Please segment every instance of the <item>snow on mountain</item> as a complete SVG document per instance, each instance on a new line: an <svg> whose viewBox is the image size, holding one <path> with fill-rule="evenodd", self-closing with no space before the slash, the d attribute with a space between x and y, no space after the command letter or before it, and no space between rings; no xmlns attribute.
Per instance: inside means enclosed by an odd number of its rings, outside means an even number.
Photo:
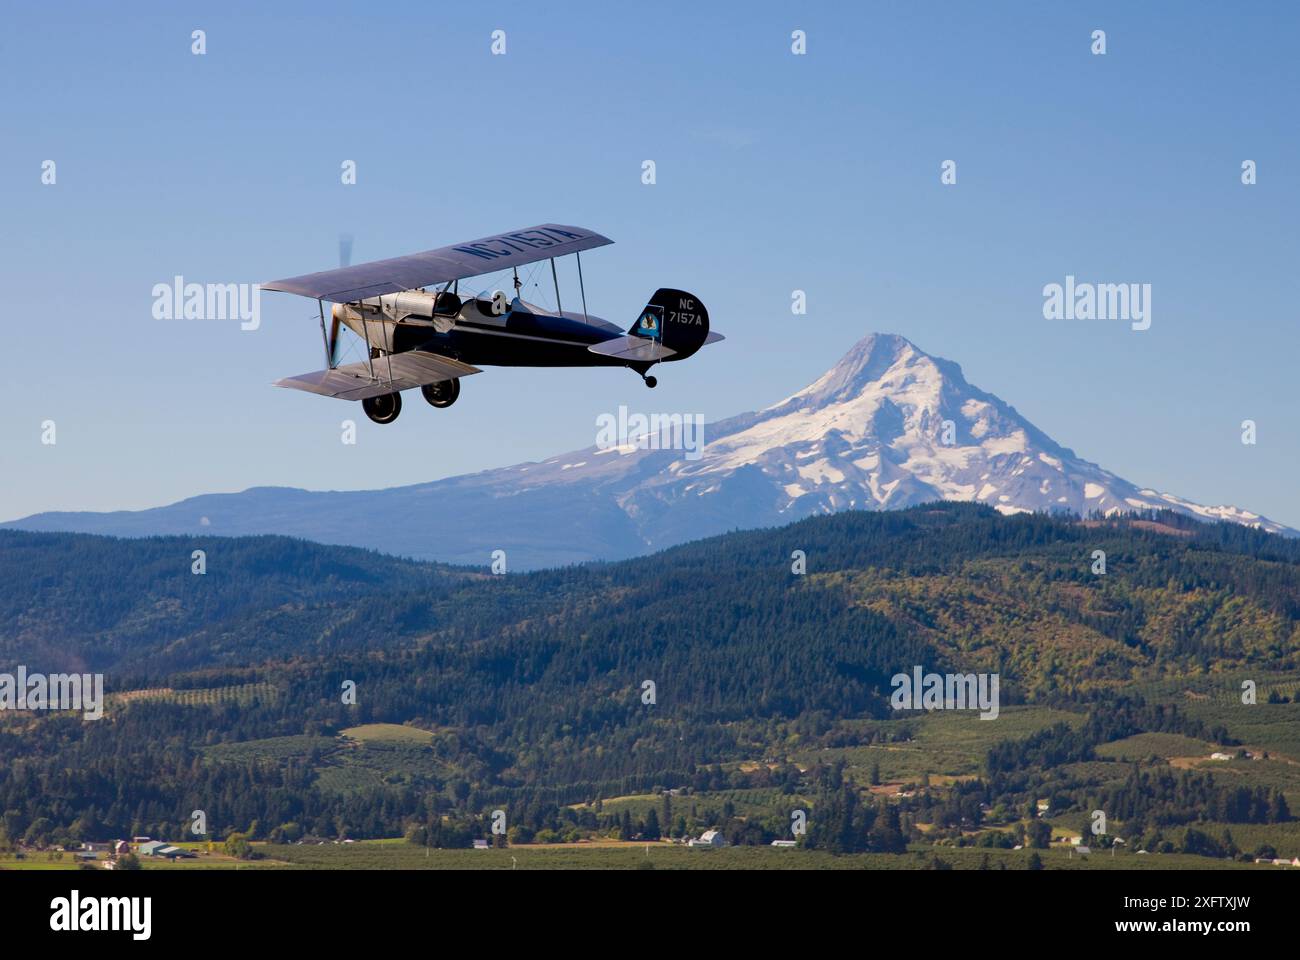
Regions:
<svg viewBox="0 0 1300 960"><path fill-rule="evenodd" d="M1006 514L1030 511L1112 514L1163 507L1205 519L1224 519L1280 533L1290 531L1281 524L1231 506L1207 507L1134 485L1059 445L999 398L968 384L957 364L926 354L901 336L876 334L860 341L827 373L800 392L764 410L723 421L706 430L707 443L699 460L675 459L664 465L662 452L641 452L631 457L653 461L623 472L636 479L619 497L626 510L651 522L642 523L642 535L652 547L689 538L691 531L719 532L739 513L748 519L739 526L754 526L844 509L895 509L937 499L982 502ZM592 460L589 454L572 454L562 461Z"/></svg>
<svg viewBox="0 0 1300 960"><path fill-rule="evenodd" d="M1227 520L1281 534L1295 532L1264 517L1230 506L1208 507L1134 485L1059 445L1002 400L967 383L957 364L928 355L898 335L865 337L819 380L771 407L706 426L698 459L676 450L636 445L592 447L550 459L406 487L346 493L267 488L195 498L170 506L131 513L39 514L8 526L130 535L173 533L239 534L279 533L452 562L487 563L493 549L505 549L513 569L628 556L729 530L784 523L813 514L849 509L894 509L939 499L978 502L1003 512L1062 511L1081 515L1163 508L1209 520Z"/></svg>

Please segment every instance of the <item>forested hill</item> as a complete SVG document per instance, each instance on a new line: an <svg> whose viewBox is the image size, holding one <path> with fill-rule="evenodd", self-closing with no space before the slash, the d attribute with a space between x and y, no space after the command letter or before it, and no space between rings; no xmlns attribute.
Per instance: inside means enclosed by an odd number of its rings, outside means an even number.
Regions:
<svg viewBox="0 0 1300 960"><path fill-rule="evenodd" d="M1139 521L1090 522L1025 515L1007 518L983 507L947 503L883 513L852 512L802 521L784 528L728 534L629 561L506 575L399 560L376 553L275 537L114 539L83 535L0 531L0 658L37 669L83 668L106 672L109 688L193 668L236 666L346 652L431 646L465 672L565 689L615 671L671 673L704 704L726 700L732 683L783 712L805 705L861 710L869 687L911 663L1000 671L1022 692L1259 662L1283 669L1297 665L1296 621L1300 610L1300 543L1226 524L1207 525L1165 514ZM1105 574L1094 573L1096 550L1105 552ZM194 574L196 549L204 552L205 573Z"/></svg>
<svg viewBox="0 0 1300 960"><path fill-rule="evenodd" d="M955 839L989 807L1010 819L1042 798L1084 817L1105 790L1146 799L1124 806L1129 835L1193 821L1212 805L1232 824L1288 821L1278 784L1290 784L1291 760L1246 764L1258 776L1242 798L1232 784L1148 762L1138 791L1124 740L1142 735L1143 758L1162 744L1203 753L1268 733L1270 749L1291 750L1300 642L1300 544L1235 526L1207 526L1169 516L1111 522L1000 515L986 507L940 504L887 513L846 513L704 540L633 561L518 574L438 567L280 538L114 540L82 535L0 532L0 671L52 672L78 666L104 672L109 699L102 719L0 712L0 840L180 835L192 810L207 809L217 835L242 829L254 836L393 836L410 830L433 845L465 845L495 805L538 834L654 836L654 825L571 805L669 787L699 791L677 832L722 825L734 842L765 843L788 829L791 797L806 796L818 812L807 842L838 850L897 850L920 822L946 825ZM888 709L889 677L918 665L943 672L999 672L1004 719L899 716ZM931 772L966 779L897 803L863 799L879 765L902 786ZM1261 684L1261 713L1188 710L1234 692L1243 668ZM716 791L764 790L761 808L738 814ZM192 573L193 550L206 551L206 573ZM1168 841L1200 852L1203 837ZM1273 726L1234 729L1256 718Z"/></svg>
<svg viewBox="0 0 1300 960"><path fill-rule="evenodd" d="M207 663L219 654L202 640L234 631L249 659L258 659L265 650L256 643L257 621L283 611L315 610L319 617L345 617L348 605L363 596L410 590L436 599L453 583L475 575L472 571L406 561L357 548L329 547L283 537L167 537L128 539L62 533L50 534L0 530L0 662L10 661L48 672L65 669L101 671L112 673L139 663Z"/></svg>

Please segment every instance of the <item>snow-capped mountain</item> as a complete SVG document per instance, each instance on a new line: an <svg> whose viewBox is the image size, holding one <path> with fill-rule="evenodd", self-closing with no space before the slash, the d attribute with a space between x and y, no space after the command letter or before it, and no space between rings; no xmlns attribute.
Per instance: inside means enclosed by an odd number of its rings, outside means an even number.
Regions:
<svg viewBox="0 0 1300 960"><path fill-rule="evenodd" d="M782 490L777 510L799 515L845 509L898 508L938 499L981 502L1006 514L1035 511L1066 511L1080 515L1163 508L1211 520L1226 520L1281 533L1285 526L1232 506L1204 507L1171 495L1136 486L1057 444L1004 401L969 384L956 364L927 354L897 335L874 335L861 340L825 375L805 389L768 409L716 425L700 463L673 464L667 472L689 491L706 493L710 477L720 482L750 464Z"/></svg>
<svg viewBox="0 0 1300 960"><path fill-rule="evenodd" d="M259 487L239 494L201 496L153 510L135 512L39 514L7 525L35 530L66 530L123 535L194 533L234 535L278 533L438 560L485 564L496 549L504 549L513 569L628 556L729 530L779 524L817 513L849 509L894 509L939 499L980 502L1007 514L1028 511L1066 511L1080 515L1164 508L1209 520L1226 520L1290 535L1290 528L1233 506L1206 507L1135 485L1061 447L1002 400L967 383L957 364L928 355L898 335L873 335L862 340L819 380L771 407L704 426L703 445L686 452L626 438L624 445L602 444L551 459L411 486L361 492L319 492Z"/></svg>

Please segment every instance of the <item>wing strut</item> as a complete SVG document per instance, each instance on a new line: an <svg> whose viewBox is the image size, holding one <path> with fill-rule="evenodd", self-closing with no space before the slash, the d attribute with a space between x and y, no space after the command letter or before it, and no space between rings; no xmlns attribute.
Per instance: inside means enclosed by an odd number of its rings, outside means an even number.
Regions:
<svg viewBox="0 0 1300 960"><path fill-rule="evenodd" d="M366 360L371 380L376 380L373 367L373 349L370 343L368 333L368 322L364 309L361 314L363 329L363 334L366 344Z"/></svg>
<svg viewBox="0 0 1300 960"><path fill-rule="evenodd" d="M373 348L369 339L368 330L368 322L364 308L361 312L363 335L366 342L367 363L371 379L376 380L373 363ZM385 351L388 369L388 380L391 384L394 379L392 368L392 348L395 342L397 325L401 321L394 321L392 331L389 335L388 345L389 349ZM380 328L382 333L384 321L379 320Z"/></svg>
<svg viewBox="0 0 1300 960"><path fill-rule="evenodd" d="M584 318L584 323L588 320L586 303L585 298L585 287L583 282L583 278L581 264L580 252L576 252L575 257L577 261Z"/></svg>
<svg viewBox="0 0 1300 960"><path fill-rule="evenodd" d="M334 365L328 337L326 333L325 323L323 313L323 300L318 299L318 305L320 317L320 323L327 364L327 369L333 369Z"/></svg>

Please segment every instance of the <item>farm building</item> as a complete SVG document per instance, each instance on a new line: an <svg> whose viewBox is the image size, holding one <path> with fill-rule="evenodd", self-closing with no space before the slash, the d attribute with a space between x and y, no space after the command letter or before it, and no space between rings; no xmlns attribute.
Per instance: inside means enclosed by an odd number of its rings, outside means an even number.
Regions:
<svg viewBox="0 0 1300 960"><path fill-rule="evenodd" d="M152 841L141 845L138 849L140 854L146 856L161 857L169 859L186 858L193 858L195 855L189 851L160 841Z"/></svg>
<svg viewBox="0 0 1300 960"><path fill-rule="evenodd" d="M693 847L719 848L727 845L726 841L719 830L713 829L705 832L697 839L690 840L688 846Z"/></svg>

